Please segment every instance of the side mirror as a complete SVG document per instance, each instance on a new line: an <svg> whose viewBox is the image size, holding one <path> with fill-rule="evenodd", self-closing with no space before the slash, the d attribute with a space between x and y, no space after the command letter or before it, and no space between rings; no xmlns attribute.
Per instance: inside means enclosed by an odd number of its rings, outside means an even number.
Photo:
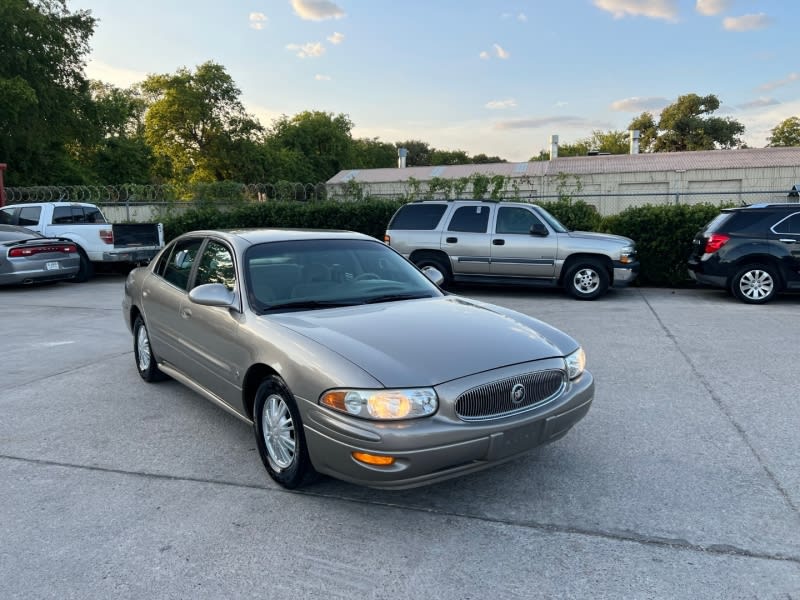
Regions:
<svg viewBox="0 0 800 600"><path fill-rule="evenodd" d="M544 224L540 223L535 223L537 224L532 225L530 229L530 234L534 236L542 237L546 237L550 234Z"/></svg>
<svg viewBox="0 0 800 600"><path fill-rule="evenodd" d="M428 279L438 286L442 284L444 280L444 276L439 270L434 267L430 266L426 266L421 269L422 271Z"/></svg>
<svg viewBox="0 0 800 600"><path fill-rule="evenodd" d="M196 304L207 306L228 307L232 307L235 302L235 294L224 285L219 283L202 284L194 288L189 293L189 297L190 301Z"/></svg>

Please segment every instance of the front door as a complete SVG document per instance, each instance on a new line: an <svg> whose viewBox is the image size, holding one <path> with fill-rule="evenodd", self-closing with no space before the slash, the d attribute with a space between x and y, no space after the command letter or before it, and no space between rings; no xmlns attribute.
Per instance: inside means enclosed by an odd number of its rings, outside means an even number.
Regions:
<svg viewBox="0 0 800 600"><path fill-rule="evenodd" d="M491 242L491 273L498 276L511 277L543 278L553 279L555 270L555 262L558 246L558 236L548 229L549 236L531 235L531 229L534 225L545 226L532 210L525 207L511 206L499 206Z"/></svg>

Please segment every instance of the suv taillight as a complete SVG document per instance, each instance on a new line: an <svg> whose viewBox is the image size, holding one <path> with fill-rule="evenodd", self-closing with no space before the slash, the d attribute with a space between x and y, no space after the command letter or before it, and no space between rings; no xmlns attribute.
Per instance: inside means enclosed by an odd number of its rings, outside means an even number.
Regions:
<svg viewBox="0 0 800 600"><path fill-rule="evenodd" d="M714 233L710 235L706 243L704 252L707 254L712 254L719 250L723 245L729 241L730 237L726 235Z"/></svg>
<svg viewBox="0 0 800 600"><path fill-rule="evenodd" d="M22 247L12 248L8 253L8 258L13 258L28 257L44 253L54 253L58 252L68 254L77 252L77 249L75 245L67 244L59 244L57 245Z"/></svg>
<svg viewBox="0 0 800 600"><path fill-rule="evenodd" d="M113 230L109 229L99 230L99 235L102 241L107 244L114 244L114 239Z"/></svg>

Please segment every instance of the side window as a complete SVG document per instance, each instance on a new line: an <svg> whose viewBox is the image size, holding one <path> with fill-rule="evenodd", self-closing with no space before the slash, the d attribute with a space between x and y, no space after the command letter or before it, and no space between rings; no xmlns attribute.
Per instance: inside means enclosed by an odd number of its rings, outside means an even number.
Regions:
<svg viewBox="0 0 800 600"><path fill-rule="evenodd" d="M490 209L488 206L464 206L457 209L454 213L451 219L447 231L483 233L487 233L487 229Z"/></svg>
<svg viewBox="0 0 800 600"><path fill-rule="evenodd" d="M194 284L195 287L199 285L211 283L220 283L225 285L229 290L233 290L236 279L233 258L230 250L221 243L211 240L206 246L201 256Z"/></svg>
<svg viewBox="0 0 800 600"><path fill-rule="evenodd" d="M74 223L87 223L86 218L83 207L78 206L76 207L71 207L72 217Z"/></svg>
<svg viewBox="0 0 800 600"><path fill-rule="evenodd" d="M71 207L67 206L58 206L54 208L52 222L53 220L53 224L69 224L73 223L73 219Z"/></svg>
<svg viewBox="0 0 800 600"><path fill-rule="evenodd" d="M415 203L404 206L397 212L389 226L388 229L393 230L432 230L436 228L442 216L446 210L447 206L443 204Z"/></svg>
<svg viewBox="0 0 800 600"><path fill-rule="evenodd" d="M39 222L41 211L41 207L37 206L21 207L18 218L18 224L22 226L35 226L39 224Z"/></svg>
<svg viewBox="0 0 800 600"><path fill-rule="evenodd" d="M7 224L9 225L14 224L14 213L15 209L11 208L8 208L0 210L0 224Z"/></svg>
<svg viewBox="0 0 800 600"><path fill-rule="evenodd" d="M781 234L781 233L793 235L800 235L800 212L793 214L777 223L772 229L776 234Z"/></svg>
<svg viewBox="0 0 800 600"><path fill-rule="evenodd" d="M85 222L95 224L100 223L102 224L107 222L100 211L97 207L84 207Z"/></svg>
<svg viewBox="0 0 800 600"><path fill-rule="evenodd" d="M517 207L500 207L498 213L496 227L496 233L501 234L530 234L531 227L536 224L543 224L533 212L525 208Z"/></svg>
<svg viewBox="0 0 800 600"><path fill-rule="evenodd" d="M163 275L164 279L180 288L184 290L188 288L188 283L194 261L203 239L187 239L176 243L165 266Z"/></svg>

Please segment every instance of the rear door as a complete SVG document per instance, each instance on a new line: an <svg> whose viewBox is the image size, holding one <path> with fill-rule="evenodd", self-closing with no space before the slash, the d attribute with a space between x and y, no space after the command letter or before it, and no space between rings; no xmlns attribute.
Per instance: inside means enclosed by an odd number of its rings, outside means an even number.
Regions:
<svg viewBox="0 0 800 600"><path fill-rule="evenodd" d="M800 289L800 209L782 218L770 228L769 236L773 238L776 250L782 252L780 257L782 274L786 282L786 287L790 289Z"/></svg>
<svg viewBox="0 0 800 600"><path fill-rule="evenodd" d="M518 206L498 206L491 242L491 275L550 279L554 277L555 263L558 247L558 236L551 232L546 236L531 235L531 228L535 225L546 226L530 208Z"/></svg>
<svg viewBox="0 0 800 600"><path fill-rule="evenodd" d="M482 203L476 203L457 207L452 213L448 223L442 233L441 242L442 249L450 256L453 274L476 275L489 275L491 255L490 250L490 237L488 230L492 204Z"/></svg>

